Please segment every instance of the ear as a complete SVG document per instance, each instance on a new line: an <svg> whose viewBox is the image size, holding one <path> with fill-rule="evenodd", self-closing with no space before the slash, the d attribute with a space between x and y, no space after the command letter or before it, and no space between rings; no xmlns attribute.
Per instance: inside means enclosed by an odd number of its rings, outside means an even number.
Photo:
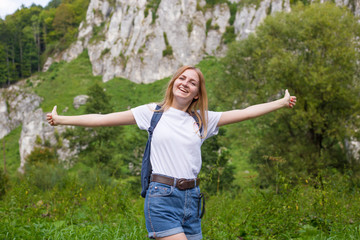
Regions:
<svg viewBox="0 0 360 240"><path fill-rule="evenodd" d="M198 95L194 97L194 100L198 100L199 96Z"/></svg>

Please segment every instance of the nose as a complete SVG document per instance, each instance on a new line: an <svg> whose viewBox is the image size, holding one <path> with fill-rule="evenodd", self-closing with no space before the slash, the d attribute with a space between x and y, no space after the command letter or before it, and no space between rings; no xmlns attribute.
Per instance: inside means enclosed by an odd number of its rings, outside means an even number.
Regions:
<svg viewBox="0 0 360 240"><path fill-rule="evenodd" d="M188 85L189 81L187 80L182 83L183 86L188 87Z"/></svg>

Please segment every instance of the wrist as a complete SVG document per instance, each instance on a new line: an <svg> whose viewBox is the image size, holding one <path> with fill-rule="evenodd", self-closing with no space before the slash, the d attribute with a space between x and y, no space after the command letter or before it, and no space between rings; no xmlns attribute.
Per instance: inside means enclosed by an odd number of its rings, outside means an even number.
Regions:
<svg viewBox="0 0 360 240"><path fill-rule="evenodd" d="M62 116L58 115L54 116L53 117L54 123L57 125L62 125L63 124L63 120Z"/></svg>
<svg viewBox="0 0 360 240"><path fill-rule="evenodd" d="M281 101L282 107L289 107L289 102L287 98L285 97L284 96L281 100L283 101Z"/></svg>

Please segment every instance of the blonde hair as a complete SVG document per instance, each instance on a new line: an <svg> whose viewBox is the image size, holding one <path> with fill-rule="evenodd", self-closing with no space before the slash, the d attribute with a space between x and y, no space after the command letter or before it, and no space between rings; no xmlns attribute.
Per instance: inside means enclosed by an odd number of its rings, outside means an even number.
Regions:
<svg viewBox="0 0 360 240"><path fill-rule="evenodd" d="M203 75L201 71L197 68L190 66L183 66L177 70L169 82L167 87L163 101L159 104L162 108L158 111L164 111L171 107L173 102L174 96L173 91L173 87L175 80L179 78L182 73L189 69L194 71L198 74L199 80L199 86L198 97L197 99L193 99L186 111L188 113L191 115L196 115L198 120L199 132L202 127L203 131L203 134L200 133L202 138L205 138L207 134L208 110L208 101L207 94L205 86L205 80Z"/></svg>

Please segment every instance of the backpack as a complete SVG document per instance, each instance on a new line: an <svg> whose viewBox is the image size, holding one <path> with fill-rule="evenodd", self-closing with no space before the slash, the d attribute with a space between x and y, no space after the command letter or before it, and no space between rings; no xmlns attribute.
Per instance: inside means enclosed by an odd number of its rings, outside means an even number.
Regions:
<svg viewBox="0 0 360 240"><path fill-rule="evenodd" d="M157 111L162 107L158 105L157 105L155 109L156 110L153 115L150 123L150 127L148 128L148 132L149 134L144 153L142 162L141 175L141 182L142 188L141 195L144 199L146 196L146 192L149 186L152 169L150 158L151 143L153 132L163 113L162 111ZM199 122L197 117L194 113L192 116L199 127ZM202 126L200 129L200 134L202 131Z"/></svg>

